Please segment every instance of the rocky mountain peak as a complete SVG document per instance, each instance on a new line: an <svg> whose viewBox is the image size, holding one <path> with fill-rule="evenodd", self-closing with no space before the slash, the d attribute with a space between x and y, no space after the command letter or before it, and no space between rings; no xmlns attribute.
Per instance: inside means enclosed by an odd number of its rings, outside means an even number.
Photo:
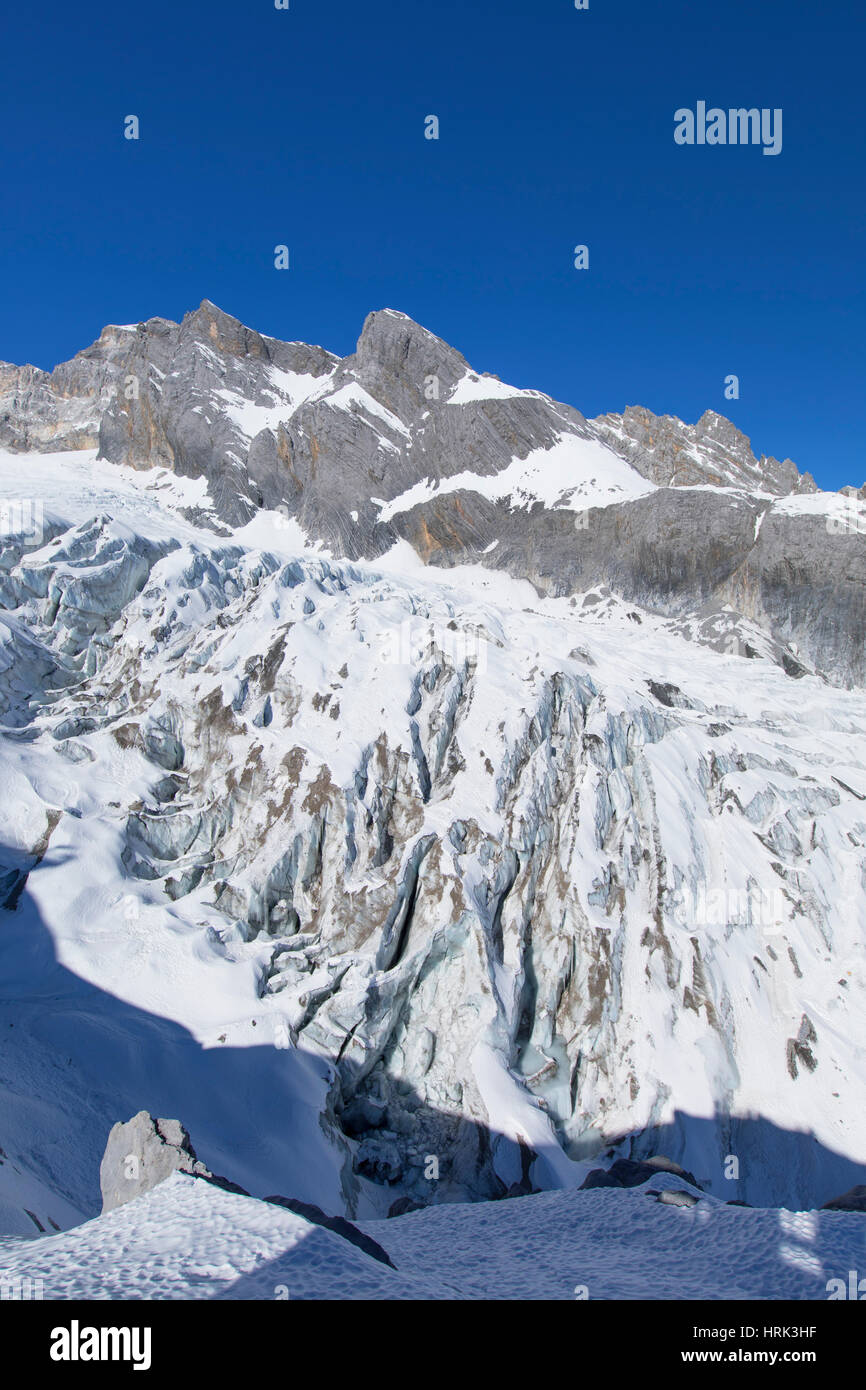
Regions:
<svg viewBox="0 0 866 1390"><path fill-rule="evenodd" d="M826 511L773 511L773 501L817 490L789 459L757 458L746 435L716 410L706 410L694 425L638 406L588 422L576 409L473 370L463 355L406 314L386 308L367 315L354 353L341 360L323 348L261 335L206 298L178 324L163 318L107 327L96 342L51 372L0 365L0 446L15 452L97 449L104 460L146 470L160 467L207 484L197 517L216 528L247 523L259 509L277 509L294 519L309 539L348 559L373 558L406 540L425 561L439 565L478 563L532 581L540 590L568 595L602 583L626 599L677 615L707 603L729 604L768 630L773 642L796 641L805 657L836 680L860 682L866 674L861 613L866 574L856 544L861 522ZM838 599L832 632L823 619L827 583ZM812 578L792 596L787 568L795 556L799 575Z"/></svg>
<svg viewBox="0 0 866 1390"><path fill-rule="evenodd" d="M658 416L644 407L627 407L622 414L611 413L600 417L594 422L606 440L644 476L663 487L706 485L743 488L783 496L797 490L802 475L790 459L781 462L769 456L755 457L749 439L730 420L713 410L706 410L693 426L674 416Z"/></svg>
<svg viewBox="0 0 866 1390"><path fill-rule="evenodd" d="M180 326L180 340L191 339L206 342L214 351L227 356L269 360L270 356L266 339L259 333L246 327L241 321L226 313L208 299L204 299L198 308L185 315Z"/></svg>
<svg viewBox="0 0 866 1390"><path fill-rule="evenodd" d="M341 379L353 378L378 401L405 423L425 409L427 400L445 397L469 369L469 365L460 353L405 314L391 309L369 313L364 323L354 354L343 361Z"/></svg>

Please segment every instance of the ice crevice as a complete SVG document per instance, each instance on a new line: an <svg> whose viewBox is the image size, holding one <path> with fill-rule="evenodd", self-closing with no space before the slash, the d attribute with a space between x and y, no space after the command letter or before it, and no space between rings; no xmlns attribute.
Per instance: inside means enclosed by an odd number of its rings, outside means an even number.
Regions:
<svg viewBox="0 0 866 1390"><path fill-rule="evenodd" d="M292 558L220 539L148 538L106 515L52 530L40 551L5 555L0 578L0 759L19 816L0 870L7 906L26 872L41 882L56 843L78 858L76 901L87 902L86 928L68 952L85 970L89 940L107 942L125 991L147 1008L151 978L136 966L144 940L175 953L193 947L202 995L228 970L263 1034L284 1024L288 1050L320 1059L328 1072L321 1123L340 1161L342 1195L359 1210L386 1212L395 1203L497 1196L558 1182L585 1157L665 1132L718 1192L733 1120L761 1104L781 1128L818 1124L827 1147L851 1148L842 1118L865 1046L861 1028L866 825L854 788L866 785L866 721L853 696L803 676L801 709L778 700L771 720L757 666L696 649L651 620L614 631L553 599L533 613L501 609L492 597L431 583L419 599L416 579L306 553ZM60 940L77 922L45 888L45 912ZM208 1045L240 1036L240 1023L207 1015ZM425 641L405 647L402 624L421 621ZM661 665L683 697L658 696ZM755 1180L748 1199L772 1198L772 1179ZM697 1144L683 1110L711 1128ZM169 987L159 1006L183 1011ZM268 1128L267 1097L252 1098Z"/></svg>

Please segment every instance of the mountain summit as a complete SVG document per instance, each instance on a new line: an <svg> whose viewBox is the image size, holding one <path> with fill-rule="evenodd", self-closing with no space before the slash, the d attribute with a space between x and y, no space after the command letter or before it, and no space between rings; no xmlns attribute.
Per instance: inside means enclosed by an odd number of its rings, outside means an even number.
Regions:
<svg viewBox="0 0 866 1390"><path fill-rule="evenodd" d="M104 330L97 342L50 373L0 364L0 445L14 452L98 448L100 458L139 469L163 468L206 485L195 516L214 527L242 525L264 508L296 521L310 542L349 559L378 557L403 540L427 563L444 566L473 562L530 580L541 593L570 595L604 584L622 597L688 622L729 608L760 627L785 655L790 674L810 666L843 685L866 681L866 574L857 499L824 494L788 460L754 456L747 438L722 416L708 410L694 426L635 407L593 420L535 390L519 390L472 369L460 353L403 314L387 308L367 316L355 352L342 360L319 347L262 336L206 300L178 324L162 318Z"/></svg>

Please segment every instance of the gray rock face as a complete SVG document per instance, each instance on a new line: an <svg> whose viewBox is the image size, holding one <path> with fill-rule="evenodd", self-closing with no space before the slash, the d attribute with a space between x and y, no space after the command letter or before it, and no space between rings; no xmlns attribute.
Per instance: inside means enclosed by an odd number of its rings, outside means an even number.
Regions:
<svg viewBox="0 0 866 1390"><path fill-rule="evenodd" d="M114 462L145 468L161 464L183 476L207 478L217 516L231 523L244 523L263 499L246 467L251 438L262 410L292 409L292 377L315 378L327 376L337 360L321 349L277 341L258 335L205 300L198 310L186 316L180 326L158 318L140 325L132 336L122 365L123 388L115 392L102 418L99 433L100 455ZM253 425L244 424L238 417L246 405L252 406Z"/></svg>
<svg viewBox="0 0 866 1390"><path fill-rule="evenodd" d="M752 617L784 644L796 642L817 670L852 686L866 683L866 529L858 534L833 532L817 516L779 514L773 511L766 515L758 536L741 562L718 588L718 597Z"/></svg>
<svg viewBox="0 0 866 1390"><path fill-rule="evenodd" d="M100 1182L103 1199L103 1213L114 1209L150 1190L176 1171L209 1176L209 1170L196 1159L188 1135L177 1120L155 1119L145 1111L140 1111L128 1122L115 1124L110 1132L100 1169Z"/></svg>
<svg viewBox="0 0 866 1390"><path fill-rule="evenodd" d="M102 458L144 470L158 466L207 482L210 525L243 524L262 506L296 520L309 538L347 559L378 557L402 538L430 565L482 564L531 581L544 591L572 595L604 584L627 600L687 622L701 609L726 610L761 629L781 666L793 676L812 666L836 684L859 685L866 681L866 516L860 518L865 489L843 488L853 519L840 525L819 509L779 509L773 501L816 492L814 481L787 459L756 458L749 441L731 422L708 410L694 426L635 407L591 421L537 391L515 391L474 373L460 353L402 314L387 309L367 316L355 353L341 360L319 347L265 338L206 301L179 324L158 317L130 328L107 327L96 343L51 373L0 363L0 447L18 451L70 450L98 445ZM497 498L488 484L532 457L540 469L562 444L595 446L600 476L611 466L638 487L612 483L600 506L589 488L586 512L576 514L565 475L560 498L518 492ZM705 640L697 622L693 640Z"/></svg>
<svg viewBox="0 0 866 1390"><path fill-rule="evenodd" d="M447 397L470 367L460 353L407 317L393 310L370 313L364 323L355 354L342 362L337 384L354 378L382 405L407 425L439 400ZM438 396L424 393L438 389ZM438 388L432 387L434 377Z"/></svg>
<svg viewBox="0 0 866 1390"><path fill-rule="evenodd" d="M115 1124L110 1132L100 1169L100 1181L104 1214L148 1192L177 1171L198 1177L235 1194L249 1196L245 1189L227 1179L215 1175L197 1157L188 1133L177 1119L155 1119L146 1111L141 1111L128 1122ZM328 1215L314 1204L280 1196L271 1196L263 1200L294 1212L309 1221L330 1230L378 1261L395 1268L385 1249L343 1217Z"/></svg>
<svg viewBox="0 0 866 1390"><path fill-rule="evenodd" d="M0 363L0 447L16 451L62 451L94 447L98 444L100 421L116 393L131 335L128 330L108 325L93 345L50 373L30 366L16 367L8 363Z"/></svg>
<svg viewBox="0 0 866 1390"><path fill-rule="evenodd" d="M757 490L783 496L795 492L814 492L816 487L809 474L801 475L790 458L781 462L771 457L755 458L749 440L730 421L708 409L693 427L672 416L657 416L642 407L628 407L623 413L599 416L594 422L604 438L643 476L664 487L710 485Z"/></svg>
<svg viewBox="0 0 866 1390"><path fill-rule="evenodd" d="M146 1111L140 1111L128 1122L115 1124L110 1132L100 1169L100 1182L103 1199L103 1214L149 1191L176 1171L203 1178L225 1189L245 1195L244 1189L226 1179L217 1177L197 1158L188 1133L176 1119L155 1119Z"/></svg>

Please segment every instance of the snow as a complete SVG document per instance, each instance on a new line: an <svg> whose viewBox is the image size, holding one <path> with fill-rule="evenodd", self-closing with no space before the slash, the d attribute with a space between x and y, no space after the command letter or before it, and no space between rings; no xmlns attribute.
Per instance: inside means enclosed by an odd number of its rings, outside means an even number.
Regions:
<svg viewBox="0 0 866 1390"><path fill-rule="evenodd" d="M568 1297L583 1283L593 1297L710 1296L814 1297L862 1251L862 1217L820 1212L804 1218L723 1206L717 1109L726 1103L752 1145L744 1179L749 1200L780 1201L789 1178L821 1202L852 1185L866 1142L860 1079L866 1059L866 898L862 886L866 777L866 714L861 693L834 689L808 675L795 686L771 660L722 655L677 632L673 623L596 590L582 599L541 599L531 584L479 565L431 571L405 541L374 562L337 562L280 512L263 512L227 537L196 526L184 513L207 504L204 482L107 465L90 452L0 457L0 495L41 498L52 536L1 577L20 586L0 613L0 834L3 868L31 870L18 910L2 913L0 944L1 1230L17 1237L56 1225L66 1232L27 1246L27 1270L67 1297L124 1287L155 1297L272 1297L278 1278L305 1296ZM527 1083L556 1049L535 1036L521 1072L508 1045L524 977L522 922L505 912L503 953L484 974L479 931L457 947L424 1009L475 1090L493 1131L496 1171L507 1185L520 1180L520 1144L537 1153L532 1174L550 1193L478 1206L445 1202L424 1213L367 1225L400 1265L399 1277L289 1214L179 1178L133 1207L95 1221L99 1159L110 1125L141 1108L182 1119L204 1160L260 1197L278 1191L342 1211L346 1150L322 1121L334 1064L324 1033L291 1039L306 1015L300 999L346 969L345 1008L395 977L374 967L378 938L336 936L314 968L271 994L260 988L278 938L246 937L242 908L223 912L203 886L171 899L162 880L129 873L130 821L152 817L160 771L135 742L118 739L134 682L158 716L183 715L189 752L178 809L202 843L235 796L236 819L216 848L239 893L263 881L280 849L305 827L300 809L324 767L347 803L365 755L385 730L409 769L401 791L414 817L397 857L462 820L497 847L507 838L525 847L545 817L556 829L554 872L568 883L570 911L535 948L539 970L572 938L582 966L594 932L610 941L617 981L586 1040L580 1119L554 1124L563 1082ZM600 445L569 435L492 479L464 473L438 487L577 509L653 489ZM652 1125L664 1126L714 1193L690 1211L659 1206L643 1192L577 1192L592 1147ZM446 672L460 760L425 799L411 785L412 700L421 666L410 645L431 631L444 652L455 629L479 660ZM389 899L397 867L359 861L354 870L325 865L327 914L336 914L341 890L359 906ZM241 696L248 670L266 658L278 633L284 646L273 674L271 722ZM789 1076L785 1052L806 1014L817 1031L819 1067ZM83 619L100 619L94 669L63 663ZM285 754L300 748L305 760L284 818L267 819L286 790ZM695 985L696 940L708 997L727 1031L682 999ZM658 913L678 975L671 987L663 949L647 954L642 937ZM380 1216L394 1193L357 1181L360 1218ZM222 734L194 721L215 694L237 716ZM422 730L431 764L448 719L445 697ZM683 708L662 707L647 688L649 678L677 685ZM642 867L643 835L669 872L664 890ZM244 801L236 789L256 747L263 781ZM775 502L780 511L836 510L847 498ZM604 898L601 873L612 863L621 875L621 911ZM60 738L60 720L86 709L98 726ZM120 590L118 563L148 570L134 594ZM483 863L465 856L466 891L484 888ZM0 1244L0 1268L20 1268L21 1247ZM787 889L768 918L759 892ZM382 658L407 624L410 649ZM729 895L717 921L707 906L713 890ZM448 896L433 909L435 931L450 917ZM170 866L177 874L197 858L185 849ZM339 700L339 720L311 698ZM413 506L414 489L382 510Z"/></svg>
<svg viewBox="0 0 866 1390"><path fill-rule="evenodd" d="M0 1280L41 1279L44 1299L209 1299L424 1298L438 1295L433 1281L395 1272L335 1234L277 1206L222 1191L210 1184L182 1174L176 1174L137 1200L52 1239L21 1242L0 1241Z"/></svg>
<svg viewBox="0 0 866 1390"><path fill-rule="evenodd" d="M182 511L187 508L212 509L206 480L183 477L163 467L139 470L98 459L96 448L77 451L23 455L0 450L0 498L35 497L43 503L46 521L56 516L72 524L91 519L96 512L103 511L129 516L139 534L151 540L193 539L202 535L202 531L183 520Z"/></svg>
<svg viewBox="0 0 866 1390"><path fill-rule="evenodd" d="M594 507L602 507L648 495L657 489L605 446L596 441L562 433L551 448L534 450L524 459L515 458L505 469L493 475L481 475L465 470L438 481L423 480L382 506L378 519L384 523L430 499L459 491L471 491L492 501L507 501L511 509L528 509L539 502L546 507L558 507L578 512Z"/></svg>
<svg viewBox="0 0 866 1390"><path fill-rule="evenodd" d="M503 1069L499 1055L487 1044L480 1043L472 1054L471 1063L490 1122L497 1172L506 1184L519 1183L521 1176L520 1165L516 1161L521 1143L540 1155L542 1165L538 1180L549 1187L578 1187L587 1169L568 1160L559 1145L553 1141L548 1119L511 1073ZM516 1141L508 1145L501 1144L502 1137Z"/></svg>
<svg viewBox="0 0 866 1390"><path fill-rule="evenodd" d="M349 410L367 417L371 428L373 419L384 423L391 432L408 439L411 433L398 417L384 407L356 382L350 382L333 391L333 371L320 376L288 372L272 366L267 370L273 404L260 404L252 402L240 392L222 388L212 393L245 440L250 441L262 431L288 422L299 407L308 402L320 401L335 409ZM383 445L393 450L397 447L392 440L380 435Z"/></svg>
<svg viewBox="0 0 866 1390"><path fill-rule="evenodd" d="M863 535L866 531L866 502L843 494L818 491L811 494L794 494L774 502L772 511L785 516L826 516L828 530L840 535Z"/></svg>
<svg viewBox="0 0 866 1390"><path fill-rule="evenodd" d="M326 393L330 387L333 373L317 376L286 371L271 365L267 372L274 404L270 405L255 404L239 392L224 389L216 390L214 396L225 403L225 412L246 439L251 440L264 429L272 429L288 420L304 402Z"/></svg>
<svg viewBox="0 0 866 1390"><path fill-rule="evenodd" d="M479 401L497 399L506 399L523 396L546 399L541 393L531 390L522 390L508 385L492 377L484 377L470 371L466 373L456 385L448 398L448 405L462 405Z"/></svg>
<svg viewBox="0 0 866 1390"><path fill-rule="evenodd" d="M830 1279L848 1280L848 1269L862 1267L864 1250L863 1218L860 1214L745 1209L704 1197L694 1208L661 1204L651 1194L660 1190L690 1190L678 1178L665 1174L639 1188L545 1193L493 1203L444 1205L382 1221L358 1223L390 1255L394 1270L340 1237L284 1209L230 1193L187 1175L175 1174L151 1192L70 1232L23 1241L0 1240L0 1280L41 1280L45 1300L234 1300L405 1299L467 1300L827 1299Z"/></svg>
<svg viewBox="0 0 866 1390"><path fill-rule="evenodd" d="M352 409L377 418L387 425L390 429L408 439L411 433L398 417L381 404L368 392L356 382L350 382L326 397L327 404L338 409Z"/></svg>
<svg viewBox="0 0 866 1390"><path fill-rule="evenodd" d="M678 1179L662 1173L658 1179L633 1189L550 1192L493 1203L434 1207L385 1222L360 1224L383 1245L399 1269L447 1281L465 1297L495 1299L825 1299L830 1278L847 1278L848 1268L862 1267L864 1250L863 1218L858 1214L747 1209L705 1197L694 1207L666 1206L648 1194L660 1190L690 1190Z"/></svg>

